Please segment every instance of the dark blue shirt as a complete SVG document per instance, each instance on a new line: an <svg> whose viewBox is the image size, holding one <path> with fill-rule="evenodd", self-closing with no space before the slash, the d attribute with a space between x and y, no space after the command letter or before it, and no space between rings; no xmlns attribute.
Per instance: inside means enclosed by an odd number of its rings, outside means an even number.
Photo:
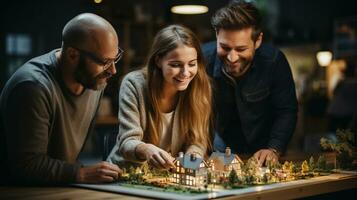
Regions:
<svg viewBox="0 0 357 200"><path fill-rule="evenodd" d="M228 146L236 153L253 153L258 150L264 148L273 148L283 153L295 129L297 118L297 102L294 83L289 65L283 53L277 49L269 45L263 44L257 49L251 66L246 73L239 80L228 77L222 70L224 65L221 59L217 55L216 41L203 45L203 51L206 61L208 74L213 78L215 121L215 125L216 137L223 140L224 146ZM222 145L215 143L215 149L222 151Z"/></svg>

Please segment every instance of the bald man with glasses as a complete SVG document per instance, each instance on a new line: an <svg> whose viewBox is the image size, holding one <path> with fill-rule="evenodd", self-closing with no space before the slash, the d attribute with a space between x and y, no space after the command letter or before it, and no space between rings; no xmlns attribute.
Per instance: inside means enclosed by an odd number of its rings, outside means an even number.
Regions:
<svg viewBox="0 0 357 200"><path fill-rule="evenodd" d="M118 49L118 53L115 58L111 59L102 59L98 57L94 54L85 50L80 49L76 48L79 52L85 56L89 57L91 59L95 62L102 66L103 67L103 71L105 71L112 66L113 62L115 64L121 59L124 52L119 46Z"/></svg>
<svg viewBox="0 0 357 200"><path fill-rule="evenodd" d="M115 65L120 59L124 52L119 46L119 42L116 32L107 20L93 14L85 13L77 16L68 22L65 26L62 33L62 47L30 60L18 69L7 82L0 96L0 131L1 182L7 184L37 184L44 185L78 183L91 183L112 182L120 176L121 170L115 165L105 162L98 163L91 166L83 166L76 160L88 135L92 128L96 112L105 87L109 78L116 73Z"/></svg>

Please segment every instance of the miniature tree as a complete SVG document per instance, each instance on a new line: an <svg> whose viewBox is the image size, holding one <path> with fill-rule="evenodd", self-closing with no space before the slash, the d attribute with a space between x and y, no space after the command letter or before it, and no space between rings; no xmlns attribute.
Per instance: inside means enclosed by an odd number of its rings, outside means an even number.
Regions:
<svg viewBox="0 0 357 200"><path fill-rule="evenodd" d="M245 184L249 185L254 184L256 180L256 176L255 176L251 173L247 173L246 175L245 173L244 180Z"/></svg>
<svg viewBox="0 0 357 200"><path fill-rule="evenodd" d="M337 153L337 161L341 168L346 169L350 169L350 168L354 169L357 168L357 146L355 139L355 135L349 130L337 130L336 137L337 135L337 141L330 140L325 138L320 138L320 143L321 147L325 150L331 150Z"/></svg>
<svg viewBox="0 0 357 200"><path fill-rule="evenodd" d="M281 168L281 164L277 161L269 158L269 159L266 160L266 166L269 170L271 172L275 171L275 169L277 169Z"/></svg>
<svg viewBox="0 0 357 200"><path fill-rule="evenodd" d="M302 175L304 175L308 173L309 172L309 168L308 164L306 160L304 160L301 166L301 171Z"/></svg>
<svg viewBox="0 0 357 200"><path fill-rule="evenodd" d="M135 168L135 174L143 174L143 172L141 166L139 166Z"/></svg>
<svg viewBox="0 0 357 200"><path fill-rule="evenodd" d="M294 169L294 165L292 161L288 162L288 163L286 171L287 169L287 178L291 179L293 177Z"/></svg>
<svg viewBox="0 0 357 200"><path fill-rule="evenodd" d="M227 189L229 185L229 183L227 179L222 179L222 181L221 182L224 188Z"/></svg>
<svg viewBox="0 0 357 200"><path fill-rule="evenodd" d="M289 172L290 171L289 168L290 170L290 165L288 161L285 161L282 167L283 171L285 172Z"/></svg>
<svg viewBox="0 0 357 200"><path fill-rule="evenodd" d="M277 162L274 164L274 169L281 169L282 167L281 163Z"/></svg>
<svg viewBox="0 0 357 200"><path fill-rule="evenodd" d="M148 174L150 171L149 166L147 162L146 161L143 165L142 163L141 170L144 175L148 175Z"/></svg>
<svg viewBox="0 0 357 200"><path fill-rule="evenodd" d="M269 182L271 178L271 175L267 173L264 173L262 179L261 180L263 184L264 182L264 184Z"/></svg>
<svg viewBox="0 0 357 200"><path fill-rule="evenodd" d="M164 169L153 168L152 167L151 172L154 176L166 177L166 178L170 176L170 172L168 170Z"/></svg>
<svg viewBox="0 0 357 200"><path fill-rule="evenodd" d="M268 159L266 163L266 165L270 172L272 172L274 168L275 163L270 159Z"/></svg>
<svg viewBox="0 0 357 200"><path fill-rule="evenodd" d="M127 174L127 171L125 167L123 168L122 169L122 174L125 175Z"/></svg>
<svg viewBox="0 0 357 200"><path fill-rule="evenodd" d="M144 180L142 171L141 170L141 166L138 166L136 167L132 165L130 167L126 169L127 168L124 168L128 175L127 179L133 184L142 184Z"/></svg>
<svg viewBox="0 0 357 200"><path fill-rule="evenodd" d="M318 170L324 171L327 170L327 166L326 157L324 155L320 155L322 156L319 156L316 166Z"/></svg>
<svg viewBox="0 0 357 200"><path fill-rule="evenodd" d="M291 162L285 161L283 165L282 164L282 169L284 173L287 176L285 177L283 178L285 179L290 179L292 175L293 171L294 164Z"/></svg>
<svg viewBox="0 0 357 200"><path fill-rule="evenodd" d="M232 169L229 174L229 178L228 181L229 179L229 184L232 185L236 184L238 181L238 177L236 171L237 170Z"/></svg>
<svg viewBox="0 0 357 200"><path fill-rule="evenodd" d="M135 174L135 168L132 166L130 166L128 170L128 172L129 178L134 176Z"/></svg>
<svg viewBox="0 0 357 200"><path fill-rule="evenodd" d="M251 157L243 167L242 169L244 176L243 180L245 183L246 184L253 184L257 181L260 171L259 161L254 157L255 156Z"/></svg>
<svg viewBox="0 0 357 200"><path fill-rule="evenodd" d="M289 173L293 173L294 171L294 166L295 166L293 162L291 160L289 163L289 170L288 168L289 172Z"/></svg>
<svg viewBox="0 0 357 200"><path fill-rule="evenodd" d="M313 156L311 156L309 160L309 164L307 165L309 165L309 169L312 171L314 171L315 167L316 168Z"/></svg>
<svg viewBox="0 0 357 200"><path fill-rule="evenodd" d="M258 169L260 169L260 165L259 162L256 157L252 156L254 157L252 157L249 159L248 160L246 166L247 164L247 168L251 170L253 175L259 175L260 170Z"/></svg>
<svg viewBox="0 0 357 200"><path fill-rule="evenodd" d="M293 174L295 174L299 172L299 168L295 163L291 162L291 169Z"/></svg>

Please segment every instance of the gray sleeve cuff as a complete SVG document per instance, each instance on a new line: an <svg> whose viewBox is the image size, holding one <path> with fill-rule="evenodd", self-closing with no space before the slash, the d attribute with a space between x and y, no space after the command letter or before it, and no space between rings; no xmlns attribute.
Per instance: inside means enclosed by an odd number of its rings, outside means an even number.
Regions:
<svg viewBox="0 0 357 200"><path fill-rule="evenodd" d="M121 155L122 155L124 159L129 161L136 162L141 162L146 161L138 158L137 159L136 152L136 147L141 144L146 144L143 141L137 140L132 139L127 141L123 144L121 149L119 150Z"/></svg>
<svg viewBox="0 0 357 200"><path fill-rule="evenodd" d="M66 163L63 165L62 174L63 180L60 182L67 183L75 183L76 181L77 174L79 170L82 166L80 163L76 163L72 164L68 163Z"/></svg>
<svg viewBox="0 0 357 200"><path fill-rule="evenodd" d="M275 149L277 151L281 154L283 154L285 151L285 147L282 143L282 142L276 139L271 139L273 140L270 140L267 146L267 148Z"/></svg>

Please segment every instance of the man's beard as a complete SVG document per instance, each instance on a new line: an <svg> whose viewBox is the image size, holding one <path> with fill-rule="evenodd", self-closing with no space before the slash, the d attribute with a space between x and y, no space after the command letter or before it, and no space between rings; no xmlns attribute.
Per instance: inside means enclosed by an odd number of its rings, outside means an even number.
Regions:
<svg viewBox="0 0 357 200"><path fill-rule="evenodd" d="M85 59L82 57L80 57L80 59L76 69L75 72L74 71L76 81L83 85L85 88L95 90L102 90L106 87L107 83L106 81L105 81L101 83L100 80L111 77L112 75L106 71L104 71L96 76L94 77L92 76L86 67Z"/></svg>
<svg viewBox="0 0 357 200"><path fill-rule="evenodd" d="M232 68L231 64L228 62L224 64L225 72L226 72L230 75L237 78L245 74L248 68L250 67L251 63L250 61L246 60L242 60L240 61L236 61L238 62L234 64L235 66ZM239 64L239 68L237 71L237 67L236 65Z"/></svg>

